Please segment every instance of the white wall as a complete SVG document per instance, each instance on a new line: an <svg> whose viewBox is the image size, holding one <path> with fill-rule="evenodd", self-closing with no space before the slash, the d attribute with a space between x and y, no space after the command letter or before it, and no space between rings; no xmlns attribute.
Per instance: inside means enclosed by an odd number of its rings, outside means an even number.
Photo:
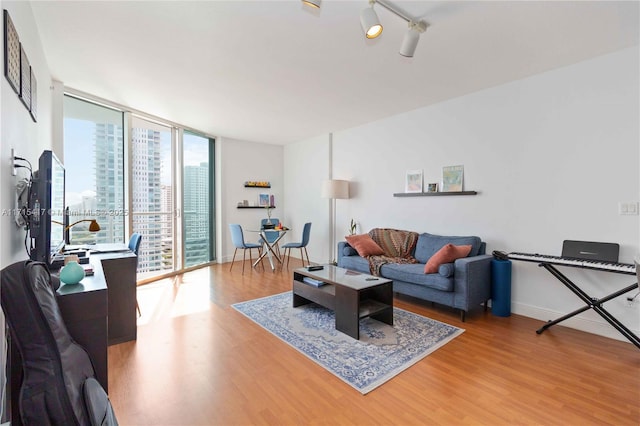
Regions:
<svg viewBox="0 0 640 426"><path fill-rule="evenodd" d="M351 181L352 199L337 201L337 240L342 240L352 217L360 224L359 232L366 232L374 227L392 227L439 234L478 235L488 243L488 250L520 251L559 255L564 239L612 242L621 244L620 261L631 263L639 248L639 217L618 215L618 202L639 200L639 139L639 57L636 47L358 127L333 133L333 174ZM582 303L552 276L534 264L513 262L512 312L547 321L581 307ZM423 169L426 182L440 182L442 166L464 165L465 189L479 191L477 196L397 198L392 193L403 192L406 169ZM591 295L602 296L632 283L635 277L574 269L565 271ZM624 340L621 336L592 310L562 324ZM623 297L609 302L604 306L636 333L640 328L639 306L628 308ZM288 172L290 161L312 163L302 144L285 148ZM310 192L300 199L286 197L289 212L316 201L319 194ZM316 152L319 148L310 140L308 152Z"/></svg>
<svg viewBox="0 0 640 426"><path fill-rule="evenodd" d="M233 223L239 223L245 230L252 229L259 229L261 219L267 217L266 211L262 209L237 209L237 203L246 199L249 203L258 202L258 193L268 193L274 195L276 208L272 211L272 217L277 218L286 224L288 219L286 215L284 195L283 160L283 146L249 142L220 137L216 142L218 151L217 159L219 196L217 197L219 213L218 220L220 232L217 257L219 263L231 261L234 250L229 231L228 224ZM244 188L244 181L271 181L271 188ZM257 234L245 232L245 241L257 242L258 238Z"/></svg>
<svg viewBox="0 0 640 426"><path fill-rule="evenodd" d="M50 91L51 77L33 17L30 5L24 2L2 1L2 8L7 9L35 74L37 83L37 122L33 122L29 113L4 76L0 77L1 110L0 131L0 208L3 213L0 217L0 269L18 261L28 259L24 246L25 232L16 226L12 212L16 204L15 186L19 178L29 176L25 169L20 169L17 177L12 176L11 158L11 148L15 149L16 155L28 159L36 170L38 166L38 158L43 150L52 149L51 134L51 96ZM6 358L4 317L0 313L0 392L4 401L5 366ZM2 50L2 61L4 65L4 50ZM1 23L2 32L4 35L4 24Z"/></svg>

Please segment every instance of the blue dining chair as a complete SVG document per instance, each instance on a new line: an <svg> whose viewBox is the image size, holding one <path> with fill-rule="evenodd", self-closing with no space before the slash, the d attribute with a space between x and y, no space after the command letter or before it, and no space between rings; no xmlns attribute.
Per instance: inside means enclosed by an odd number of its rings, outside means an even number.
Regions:
<svg viewBox="0 0 640 426"><path fill-rule="evenodd" d="M229 229L230 227L232 241L235 247L235 249L230 269L230 272L233 267L234 262L236 254L238 249L243 249L243 273L244 275L245 262L246 250L249 250L250 260L252 264L252 249L258 249L259 256L261 254L262 244L250 243L245 242L242 229L239 224L229 224Z"/></svg>
<svg viewBox="0 0 640 426"><path fill-rule="evenodd" d="M282 246L284 250L284 254L286 257L288 252L287 263L287 269L290 257L290 252L292 248L299 248L301 253L301 260L304 267L304 261L303 250L306 255L307 259L308 266L310 263L306 246L308 245L310 236L311 223L309 222L304 225L301 242L293 242L285 244Z"/></svg>
<svg viewBox="0 0 640 426"><path fill-rule="evenodd" d="M267 241L271 244L277 239L279 235L279 231L265 231L264 233L267 238ZM277 218L273 218L269 219L262 219L261 222L261 229L263 229L270 219L271 222L274 226L280 223L279 219ZM274 247L278 253L279 254L280 253L279 246ZM259 242L262 243L262 238L261 236Z"/></svg>

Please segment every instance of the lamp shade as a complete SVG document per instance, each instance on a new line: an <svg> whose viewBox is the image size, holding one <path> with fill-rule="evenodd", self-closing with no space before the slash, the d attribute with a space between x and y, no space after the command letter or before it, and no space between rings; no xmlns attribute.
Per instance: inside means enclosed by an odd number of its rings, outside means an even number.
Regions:
<svg viewBox="0 0 640 426"><path fill-rule="evenodd" d="M339 199L349 199L349 182L345 180L333 180L327 180L323 182L322 191L322 198Z"/></svg>
<svg viewBox="0 0 640 426"><path fill-rule="evenodd" d="M302 0L302 2L303 4L314 8L319 9L321 4L321 0Z"/></svg>
<svg viewBox="0 0 640 426"><path fill-rule="evenodd" d="M365 33L366 38L371 39L378 37L382 32L383 28L379 21L378 17L376 13L372 7L368 7L363 9L360 16L362 28Z"/></svg>

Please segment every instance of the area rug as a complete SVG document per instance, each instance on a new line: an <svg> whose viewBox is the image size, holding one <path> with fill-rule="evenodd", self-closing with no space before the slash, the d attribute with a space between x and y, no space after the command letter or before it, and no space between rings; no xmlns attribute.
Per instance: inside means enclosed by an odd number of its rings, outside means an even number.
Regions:
<svg viewBox="0 0 640 426"><path fill-rule="evenodd" d="M362 393L366 394L414 364L463 333L462 329L394 307L394 322L393 326L368 318L360 321L360 340L356 340L336 330L333 312L314 303L295 308L292 307L292 292L287 292L276 295L231 305L237 310L317 363Z"/></svg>

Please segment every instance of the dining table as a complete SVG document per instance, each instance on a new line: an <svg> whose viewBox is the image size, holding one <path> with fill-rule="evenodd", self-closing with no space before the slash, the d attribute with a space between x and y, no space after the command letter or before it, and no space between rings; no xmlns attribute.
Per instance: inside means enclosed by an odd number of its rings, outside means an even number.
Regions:
<svg viewBox="0 0 640 426"><path fill-rule="evenodd" d="M287 228L278 229L272 228L261 228L259 229L248 229L247 232L255 233L259 235L262 242L266 247L256 261L252 265L254 268L267 256L272 270L274 273L276 268L274 261L274 258L281 268L284 263L277 250L278 243L286 234L291 229ZM267 237L267 232L277 232L278 234L277 238L270 243Z"/></svg>

